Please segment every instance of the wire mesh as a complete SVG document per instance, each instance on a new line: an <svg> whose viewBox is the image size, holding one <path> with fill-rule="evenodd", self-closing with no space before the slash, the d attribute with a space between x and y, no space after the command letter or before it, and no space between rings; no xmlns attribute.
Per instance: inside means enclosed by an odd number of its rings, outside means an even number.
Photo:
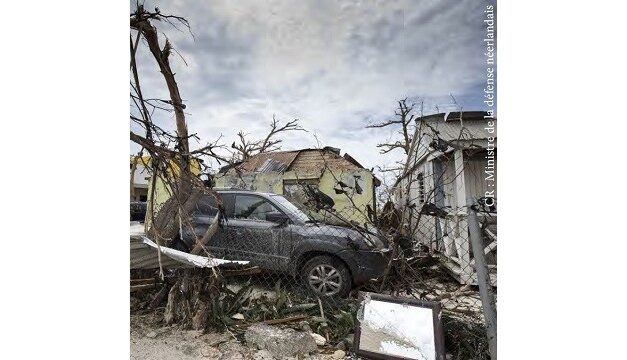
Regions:
<svg viewBox="0 0 627 360"><path fill-rule="evenodd" d="M457 358L488 358L485 326L468 232L466 208L444 210L428 203L403 214L393 205L385 204L377 215L375 202L361 203L361 208L350 200L340 207L333 198L308 182L290 184L290 191L283 194L230 188L217 190L219 198L205 194L198 201L188 221L182 221L179 234L171 244L173 248L189 253L214 224L217 228L204 245L202 255L230 260L249 261L246 265L223 265L206 274L207 278L217 273L221 281L213 299L204 299L213 303L214 315L222 326L261 322L298 324L325 337L331 343L340 343L354 332L359 304L357 297L359 291L438 302L442 309L447 351ZM496 212L478 204L487 262L496 282ZM347 199L355 189L345 189ZM336 188L343 189L342 185L336 183Z"/></svg>

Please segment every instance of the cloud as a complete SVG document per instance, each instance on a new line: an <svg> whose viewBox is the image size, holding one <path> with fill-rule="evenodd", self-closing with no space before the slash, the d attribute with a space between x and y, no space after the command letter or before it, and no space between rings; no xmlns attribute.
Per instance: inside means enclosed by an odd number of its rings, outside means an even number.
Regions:
<svg viewBox="0 0 627 360"><path fill-rule="evenodd" d="M263 132L275 113L282 120L297 118L310 133L295 133L285 136L284 149L316 146L314 132L325 145L340 147L367 167L392 163L402 154L379 155L375 144L391 137L390 131L364 128L366 124L391 117L398 99L424 97L427 112L454 110L450 93L468 110L481 107L481 85L484 80L483 49L483 3L476 1L441 0L401 1L280 1L261 2L252 0L199 2L179 0L160 5L161 12L184 16L190 21L194 37L185 32L161 26L188 65L173 56L172 62L182 94L187 104L189 128L207 142L223 132L229 144L240 129L252 134ZM142 54L140 61L143 88L155 96L167 96L166 89L153 61ZM158 118L164 124L172 123L170 114Z"/></svg>

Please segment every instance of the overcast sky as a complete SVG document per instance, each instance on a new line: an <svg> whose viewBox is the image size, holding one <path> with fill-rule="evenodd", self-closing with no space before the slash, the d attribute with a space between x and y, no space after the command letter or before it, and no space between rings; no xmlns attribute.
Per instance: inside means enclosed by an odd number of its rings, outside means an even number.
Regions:
<svg viewBox="0 0 627 360"><path fill-rule="evenodd" d="M161 23L159 29L166 34L188 65L175 55L171 60L181 92L187 106L190 133L197 133L204 143L222 134L229 145L240 129L253 135L264 133L274 113L282 121L300 118L300 124L311 132L294 132L284 136L284 150L317 146L313 134L317 134L323 145L338 147L350 154L367 167L389 164L402 154L379 155L376 143L390 138L390 131L364 128L369 123L391 118L398 99L424 97L427 113L436 113L435 104L442 111L457 111L449 95L453 94L465 110L483 109L482 91L485 80L484 49L484 2L475 0L367 1L285 1L221 0L203 1L178 0L158 2L146 1L146 7L152 9L156 4L164 14L179 15L189 19L194 36ZM167 98L167 90L154 62L143 48L140 54L140 72L144 96ZM162 125L173 128L172 115L166 114L158 119Z"/></svg>

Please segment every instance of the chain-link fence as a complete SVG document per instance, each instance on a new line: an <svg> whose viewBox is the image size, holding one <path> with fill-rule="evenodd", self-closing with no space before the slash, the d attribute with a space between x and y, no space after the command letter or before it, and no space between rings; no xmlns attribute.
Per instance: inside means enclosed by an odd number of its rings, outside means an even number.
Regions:
<svg viewBox="0 0 627 360"><path fill-rule="evenodd" d="M167 270L159 292L150 296L152 306L173 296L171 288L178 285L182 289L195 277L207 284L208 292L203 296L190 297L186 300L198 303L206 302L210 313L201 315L189 309L189 314L170 312L171 322L175 317L219 328L241 329L247 325L261 322L294 326L319 334L332 344L345 343L350 346L359 307L357 293L361 291L436 302L441 305L446 351L457 359L474 359L489 358L486 322L478 287L477 266L471 244L468 212L478 213L485 267L492 282L489 291L496 289L496 212L482 203L452 211L444 211L430 204L425 204L403 220L398 210L392 206L383 207L379 214L372 210L376 205L366 204L361 208L349 199L351 194L347 191L348 204L339 209L332 198L307 182L293 184L287 196L233 188L216 188L218 196L204 195L199 198L190 219L180 222L179 235L167 245L182 252L191 252L211 234L202 247L201 255L247 263L227 264L199 273ZM410 237L402 229L408 227L415 229Z"/></svg>

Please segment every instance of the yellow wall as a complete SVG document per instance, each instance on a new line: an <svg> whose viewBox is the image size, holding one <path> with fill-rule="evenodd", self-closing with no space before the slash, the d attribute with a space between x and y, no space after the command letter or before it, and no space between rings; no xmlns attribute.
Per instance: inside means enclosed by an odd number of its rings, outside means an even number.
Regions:
<svg viewBox="0 0 627 360"><path fill-rule="evenodd" d="M164 203L168 200L171 195L170 189L165 183L159 175L154 182L155 186L154 195L154 199L151 198L152 193L152 186L153 182L151 177L148 186L148 210L146 218L146 223L149 223L150 215L149 211L151 207L150 203L154 201L155 212L157 212ZM150 169L151 161L150 155L141 157L133 156L131 159L131 164L134 160L138 164L146 164L147 169ZM201 174L201 168L200 161L196 159L192 159L191 164L191 173L197 176ZM176 164L172 163L171 166L172 171L176 176L181 171Z"/></svg>
<svg viewBox="0 0 627 360"><path fill-rule="evenodd" d="M365 169L357 170L337 170L325 171L321 174L321 170L313 171L307 173L290 171L283 173L272 172L264 173L250 173L239 176L235 174L221 174L216 177L216 187L231 187L262 192L269 192L277 194L283 194L283 180L293 180L318 179L318 186L321 191L332 198L335 203L334 209L346 219L356 221L362 224L367 221L367 214L366 205L373 206L373 175ZM363 191L360 195L348 189L352 203L346 194L336 194L334 190L338 180L352 186L355 180L354 176L360 176L358 182ZM310 214L319 220L324 214ZM326 219L331 222L336 222L332 216L327 216Z"/></svg>

